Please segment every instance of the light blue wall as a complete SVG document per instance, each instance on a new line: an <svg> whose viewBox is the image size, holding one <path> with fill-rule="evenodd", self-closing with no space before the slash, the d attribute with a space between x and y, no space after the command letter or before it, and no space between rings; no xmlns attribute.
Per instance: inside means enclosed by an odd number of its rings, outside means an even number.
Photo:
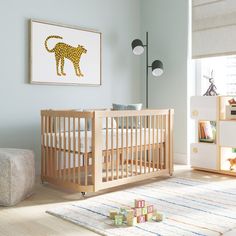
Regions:
<svg viewBox="0 0 236 236"><path fill-rule="evenodd" d="M35 150L37 170L39 174L40 162L40 110L46 108L67 108L110 107L112 102L129 103L139 102L141 97L140 93L141 89L140 84L140 71L136 68L140 68L140 60L133 60L133 56L130 49L130 44L133 38L140 36L140 5L138 0L41 0L0 0L0 26L1 30L0 43L1 47L0 106L0 147L28 148ZM29 69L29 45L28 20L31 18L45 20L92 29L102 32L102 87L58 86L32 85L28 83L29 79L28 73Z"/></svg>
<svg viewBox="0 0 236 236"><path fill-rule="evenodd" d="M145 64L144 57L136 57L132 55L130 48L131 41L135 38L145 39L145 32L149 30L150 46L150 59L160 59L164 62L165 72L161 79L155 80L150 79L150 107L157 108L173 107L175 111L175 153L180 156L186 155L187 145L187 23L187 10L188 0L86 0L6 0L0 0L0 20L1 32L0 43L1 47L0 108L0 147L28 148L35 150L37 171L39 174L40 164L40 110L47 108L67 108L110 107L112 102L123 103L145 102L144 95L145 89L144 78ZM92 29L102 32L102 87L61 86L29 85L29 39L28 22L30 18L45 20Z"/></svg>
<svg viewBox="0 0 236 236"><path fill-rule="evenodd" d="M164 73L160 78L156 79L150 73L149 80L149 94L150 108L166 108L170 107L175 109L174 143L175 161L178 162L184 162L187 158L187 76L188 22L188 0L141 0L141 21L142 37L145 42L145 32L149 31L149 57L150 65L153 60L158 59L162 60L164 64ZM143 81L142 85L144 88L145 76L145 61L143 55L142 72ZM144 98L145 89L142 89L142 97Z"/></svg>

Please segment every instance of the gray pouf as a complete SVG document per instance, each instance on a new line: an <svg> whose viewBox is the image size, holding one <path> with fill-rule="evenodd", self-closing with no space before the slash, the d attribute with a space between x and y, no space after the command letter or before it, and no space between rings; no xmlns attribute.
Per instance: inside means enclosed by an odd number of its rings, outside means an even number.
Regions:
<svg viewBox="0 0 236 236"><path fill-rule="evenodd" d="M34 155L33 151L29 150L19 149L10 149L0 148L0 205L11 206L16 204L27 197L32 194L33 189L35 181L35 170Z"/></svg>

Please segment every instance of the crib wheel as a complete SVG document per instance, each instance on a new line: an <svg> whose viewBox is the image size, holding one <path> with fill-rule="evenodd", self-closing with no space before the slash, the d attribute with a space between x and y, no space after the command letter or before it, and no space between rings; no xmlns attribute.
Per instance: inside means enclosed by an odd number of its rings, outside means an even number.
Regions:
<svg viewBox="0 0 236 236"><path fill-rule="evenodd" d="M86 193L87 192L81 192L82 196L85 197Z"/></svg>

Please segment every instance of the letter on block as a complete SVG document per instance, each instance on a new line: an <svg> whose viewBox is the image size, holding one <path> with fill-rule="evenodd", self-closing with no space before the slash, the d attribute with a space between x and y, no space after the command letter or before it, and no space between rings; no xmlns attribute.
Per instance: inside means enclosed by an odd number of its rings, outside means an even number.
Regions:
<svg viewBox="0 0 236 236"><path fill-rule="evenodd" d="M114 220L116 215L119 213L115 210L111 211L110 212L110 219Z"/></svg>
<svg viewBox="0 0 236 236"><path fill-rule="evenodd" d="M141 216L143 215L137 217L137 221L138 223L142 223L146 222L145 217L146 216Z"/></svg>
<svg viewBox="0 0 236 236"><path fill-rule="evenodd" d="M145 206L145 200L140 199L136 199L135 202L135 207L137 208L141 208Z"/></svg>
<svg viewBox="0 0 236 236"><path fill-rule="evenodd" d="M129 226L133 226L137 224L137 217L132 217L134 218L127 218L127 225Z"/></svg>
<svg viewBox="0 0 236 236"><path fill-rule="evenodd" d="M117 225L122 225L123 223L123 215L117 214L119 215L115 215L115 217L114 224Z"/></svg>

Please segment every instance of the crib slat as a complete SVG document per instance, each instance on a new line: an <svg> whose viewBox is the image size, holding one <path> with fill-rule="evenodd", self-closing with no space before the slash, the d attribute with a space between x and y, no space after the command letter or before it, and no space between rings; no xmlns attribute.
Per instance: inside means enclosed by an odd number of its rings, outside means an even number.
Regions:
<svg viewBox="0 0 236 236"><path fill-rule="evenodd" d="M169 164L169 148L168 150L169 144L169 140L168 133L169 135L168 121L169 123L168 117L169 116L165 115L166 119L165 120L165 169L168 168Z"/></svg>
<svg viewBox="0 0 236 236"><path fill-rule="evenodd" d="M136 174L134 175L138 175L138 118L136 115L135 124L135 172Z"/></svg>
<svg viewBox="0 0 236 236"><path fill-rule="evenodd" d="M50 117L50 177L54 177L53 173L54 165L54 156L53 149L54 151L53 144L53 138L52 134L53 130L53 117Z"/></svg>
<svg viewBox="0 0 236 236"><path fill-rule="evenodd" d="M70 183L71 179L71 127L70 120L71 120L69 116L68 118L68 133L67 131L68 137L68 156L67 160L68 168L67 166L68 170L67 179Z"/></svg>
<svg viewBox="0 0 236 236"><path fill-rule="evenodd" d="M57 117L55 117L53 118L54 134L55 141L54 150L54 159L55 157L54 164L54 177L57 178L58 176L58 153L57 148L58 144L56 143L58 143L57 136Z"/></svg>
<svg viewBox="0 0 236 236"><path fill-rule="evenodd" d="M106 169L106 181L108 181L109 168L108 167L108 137L109 139L108 134L108 119L106 116L106 151L105 155Z"/></svg>
<svg viewBox="0 0 236 236"><path fill-rule="evenodd" d="M145 116L144 119L144 173L146 173L146 168L147 162L146 164L147 160L147 156L146 141L147 127L147 116Z"/></svg>
<svg viewBox="0 0 236 236"><path fill-rule="evenodd" d="M160 130L159 123L159 117L157 114L156 119L156 134L157 138L156 153L156 167L158 171L159 168L159 134Z"/></svg>
<svg viewBox="0 0 236 236"><path fill-rule="evenodd" d="M114 154L113 139L113 129L114 127L113 120L111 117L111 180L115 179L114 178Z"/></svg>
<svg viewBox="0 0 236 236"><path fill-rule="evenodd" d="M45 159L46 163L46 171L45 169L46 173L46 176L49 176L49 144L48 129L48 124L49 126L48 121L49 117L47 116L45 116L45 121L46 137L46 161Z"/></svg>
<svg viewBox="0 0 236 236"><path fill-rule="evenodd" d="M150 140L151 130L150 131L151 125L151 118L152 117L148 116L148 171L150 174L150 170L151 158L151 145L150 142L151 144Z"/></svg>
<svg viewBox="0 0 236 236"><path fill-rule="evenodd" d="M123 180L124 172L124 117L120 118L122 119L121 122L121 164L122 162L121 166L122 165L121 175ZM118 121L117 124L118 126Z"/></svg>
<svg viewBox="0 0 236 236"><path fill-rule="evenodd" d="M118 124L117 122L116 128L116 179L119 179L119 145L118 141L119 143L118 134ZM117 117L116 120L117 121ZM113 121L113 118L112 119Z"/></svg>
<svg viewBox="0 0 236 236"><path fill-rule="evenodd" d="M77 182L80 186L81 182L81 170L80 172L81 162L80 160L81 156L81 140L80 142L81 138L80 123L80 118L78 118L78 166L77 171L78 169L77 173L78 177L77 178Z"/></svg>
<svg viewBox="0 0 236 236"><path fill-rule="evenodd" d="M85 153L84 157L85 161L84 159L85 171L85 186L89 185L88 184L88 156L87 143L87 139L88 141L87 135L88 127L86 126L88 126L87 122L88 124L88 120L89 119L85 118Z"/></svg>
<svg viewBox="0 0 236 236"><path fill-rule="evenodd" d="M59 118L59 122L58 127L59 125L58 129L59 127L59 154L58 152L59 158L59 165L58 170L59 168L58 172L59 170L59 177L61 180L61 170L62 172L61 163L61 150L62 146L61 135L61 117L57 117Z"/></svg>
<svg viewBox="0 0 236 236"><path fill-rule="evenodd" d="M142 118L144 117L140 116L140 174L142 174L142 160L143 162L142 158L142 154L143 150L142 151L143 144L142 129L143 131L142 126L143 123Z"/></svg>
<svg viewBox="0 0 236 236"><path fill-rule="evenodd" d="M161 171L163 168L162 164L163 162L163 158L162 160L163 156L162 157L163 153L163 117L161 114L160 119L160 132L161 130L160 137L160 141L161 139L160 144L160 164L159 162L160 166Z"/></svg>
<svg viewBox="0 0 236 236"><path fill-rule="evenodd" d="M64 143L63 147L64 145L63 154L63 179L65 182L66 178L66 117L63 117L63 123L64 121L63 127L64 125L63 129L64 127L63 136L63 145Z"/></svg>
<svg viewBox="0 0 236 236"><path fill-rule="evenodd" d="M130 121L131 125L130 123L131 129L131 142L130 146L131 154L131 176L133 176L133 117L131 117Z"/></svg>
<svg viewBox="0 0 236 236"><path fill-rule="evenodd" d="M76 142L75 129L76 131L75 122L75 117L73 117L73 183L75 183L75 173L76 159Z"/></svg>
<svg viewBox="0 0 236 236"><path fill-rule="evenodd" d="M152 172L156 171L155 170L154 167L155 167L154 163L155 155L155 116L152 116Z"/></svg>
<svg viewBox="0 0 236 236"><path fill-rule="evenodd" d="M129 156L128 147L128 117L126 117L126 177L128 177L128 165L129 157L128 154Z"/></svg>
<svg viewBox="0 0 236 236"><path fill-rule="evenodd" d="M45 116L41 115L41 180L43 180L43 178L45 175L45 139L44 135L45 131L44 128L45 126L44 121L44 117Z"/></svg>

